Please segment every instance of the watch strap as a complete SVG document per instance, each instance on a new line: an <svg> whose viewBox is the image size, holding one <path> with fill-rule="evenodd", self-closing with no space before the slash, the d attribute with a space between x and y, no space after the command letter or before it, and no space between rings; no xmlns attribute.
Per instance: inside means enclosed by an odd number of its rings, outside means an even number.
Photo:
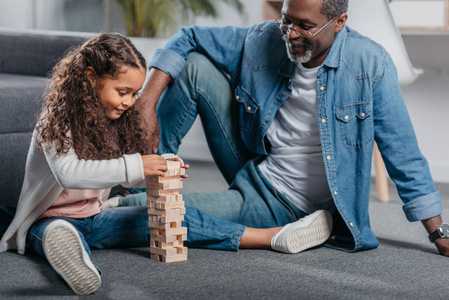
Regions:
<svg viewBox="0 0 449 300"><path fill-rule="evenodd" d="M441 236L439 229L437 227L437 230L436 230L430 234L429 235L429 239L431 243L436 242L434 241L438 239L442 237Z"/></svg>

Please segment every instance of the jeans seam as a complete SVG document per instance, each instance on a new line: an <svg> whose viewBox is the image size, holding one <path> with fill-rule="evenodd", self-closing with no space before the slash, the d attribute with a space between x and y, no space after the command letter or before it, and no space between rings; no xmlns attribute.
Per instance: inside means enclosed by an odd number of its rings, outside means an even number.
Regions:
<svg viewBox="0 0 449 300"><path fill-rule="evenodd" d="M192 102L191 105L189 107L185 116L186 116L183 121L179 127L177 131L172 137L168 143L166 149L170 147L172 144L176 136L178 136L179 132L180 132L182 127L183 127L192 108L193 104Z"/></svg>
<svg viewBox="0 0 449 300"><path fill-rule="evenodd" d="M234 247L234 245L236 241L240 231L242 227L242 225L240 225L238 230L231 245L231 251Z"/></svg>
<svg viewBox="0 0 449 300"><path fill-rule="evenodd" d="M32 233L31 234L32 236L42 243L43 241L43 240L39 238L36 234Z"/></svg>
<svg viewBox="0 0 449 300"><path fill-rule="evenodd" d="M282 204L288 209L291 215L293 221L299 220L298 219L295 213L291 207L278 195L278 192L276 188L274 186L272 191L275 196L279 201Z"/></svg>
<svg viewBox="0 0 449 300"><path fill-rule="evenodd" d="M239 163L241 163L241 162L238 156L234 150L226 133L226 132L223 127L222 124L215 111L209 100L207 98L201 91L197 90L196 90L198 94L200 94L206 102L212 111L216 119L227 142L232 152Z"/></svg>

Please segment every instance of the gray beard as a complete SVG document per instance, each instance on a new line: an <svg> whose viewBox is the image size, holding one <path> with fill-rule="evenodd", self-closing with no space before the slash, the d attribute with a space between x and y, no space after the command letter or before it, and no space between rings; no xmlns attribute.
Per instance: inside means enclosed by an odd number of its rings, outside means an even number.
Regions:
<svg viewBox="0 0 449 300"><path fill-rule="evenodd" d="M309 48L309 50L306 50L305 54L302 56L295 56L292 54L291 53L289 49L287 47L287 53L290 60L298 64L299 63L306 63L310 61L312 57L312 52Z"/></svg>
<svg viewBox="0 0 449 300"><path fill-rule="evenodd" d="M303 45L304 46L306 50L305 54L301 56L297 56L293 55L290 51L289 45L290 45L288 37L284 35L283 38L283 39L286 43L287 53L290 60L298 64L299 63L306 63L310 61L312 57L312 52L309 47L311 47L309 45L301 42L295 44Z"/></svg>

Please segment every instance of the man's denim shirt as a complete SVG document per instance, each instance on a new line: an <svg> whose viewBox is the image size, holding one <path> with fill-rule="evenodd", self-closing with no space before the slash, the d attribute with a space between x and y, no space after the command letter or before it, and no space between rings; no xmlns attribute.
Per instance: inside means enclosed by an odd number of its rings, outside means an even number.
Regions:
<svg viewBox="0 0 449 300"><path fill-rule="evenodd" d="M337 238L329 246L352 251L377 247L378 243L370 227L368 211L373 143L377 143L390 176L396 184L400 197L404 203L403 209L409 221L423 220L442 214L440 194L436 191L426 160L420 152L398 82L396 69L390 56L383 47L346 26L337 36L329 53L319 71L317 81L317 121L319 125L323 159L329 186L341 218L336 218L335 231ZM168 42L164 49L157 50L150 65L167 73L175 80L179 75L189 54L193 51L205 54L218 67L230 76L236 100L239 104L239 118L241 135L247 148L255 153L268 155L264 138L277 110L290 95L296 65L287 58L286 46L281 32L269 21L249 27L203 27L195 26L183 28Z"/></svg>

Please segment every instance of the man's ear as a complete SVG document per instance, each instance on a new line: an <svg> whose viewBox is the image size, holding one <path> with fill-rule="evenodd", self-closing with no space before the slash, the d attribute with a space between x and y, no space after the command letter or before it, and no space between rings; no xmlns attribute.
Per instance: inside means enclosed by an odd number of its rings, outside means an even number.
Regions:
<svg viewBox="0 0 449 300"><path fill-rule="evenodd" d="M336 28L335 32L338 33L343 29L348 17L347 13L342 13L337 19L336 24Z"/></svg>
<svg viewBox="0 0 449 300"><path fill-rule="evenodd" d="M92 85L93 86L95 86L96 81L97 77L97 75L95 71L91 66L87 67L85 71L87 77Z"/></svg>

